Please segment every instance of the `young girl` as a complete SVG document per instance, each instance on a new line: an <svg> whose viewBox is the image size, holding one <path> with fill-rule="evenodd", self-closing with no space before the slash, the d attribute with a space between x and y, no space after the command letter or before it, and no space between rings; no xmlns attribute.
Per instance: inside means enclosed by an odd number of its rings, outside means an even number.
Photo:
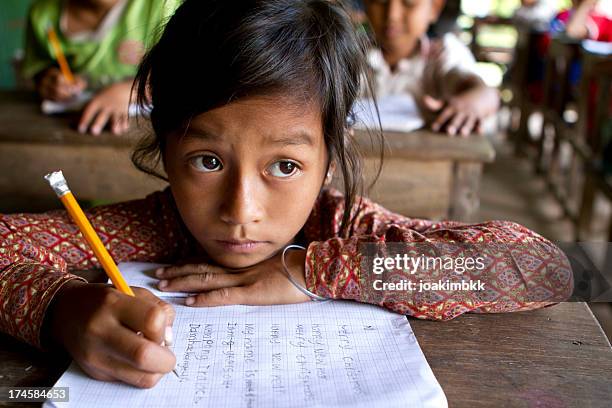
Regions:
<svg viewBox="0 0 612 408"><path fill-rule="evenodd" d="M152 101L151 121L155 132L136 152L134 159L145 171L154 172L156 162L162 165L171 187L141 200L94 208L88 215L116 261L147 261L181 265L157 270L162 290L198 292L184 302L190 306L287 304L310 300L298 285L322 297L375 303L396 312L429 319L446 320L468 311L493 312L534 309L565 299L573 288L567 257L546 239L512 222L490 222L476 225L411 219L393 213L368 200L357 198L360 165L347 125L364 70L364 52L349 19L338 2L326 0L255 0L236 2L187 0L170 20L158 44L147 54L136 77L140 102ZM0 329L38 347L63 346L86 372L97 379L122 381L141 387L150 387L174 367L174 354L159 345L173 318L172 309L142 288L133 299L107 285L88 284L70 272L98 267L97 261L64 210L39 214L4 215L0 219L0 295ZM450 242L463 243L466 253L472 253L476 243L492 243L484 270L478 272L489 290L484 292L451 292L440 288L420 297L410 291L377 291L369 281L375 275L363 261L360 244L370 243L385 252L392 244L405 245L415 242L438 246L441 255L461 256L460 250L451 254ZM335 168L341 172L347 195L326 187ZM283 249L290 244L302 244L307 250L289 250L283 260ZM525 244L505 252L501 243ZM411 275L400 268L395 276L411 280ZM286 279L284 261L294 282Z"/></svg>

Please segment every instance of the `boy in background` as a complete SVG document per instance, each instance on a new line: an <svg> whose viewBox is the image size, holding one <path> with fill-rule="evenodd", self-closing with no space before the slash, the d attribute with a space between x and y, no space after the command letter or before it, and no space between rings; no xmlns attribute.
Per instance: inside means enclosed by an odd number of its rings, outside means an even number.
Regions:
<svg viewBox="0 0 612 408"><path fill-rule="evenodd" d="M475 71L475 60L468 48L453 34L449 33L438 39L428 39L426 33L430 25L435 22L444 4L444 0L365 0L366 13L374 33L378 47L369 51L368 60L374 79L374 91L377 98L398 94L410 94L415 100L423 117L431 126L434 131L444 131L450 135L468 135L475 131L480 131L482 121L497 111L499 104L498 91L487 86Z"/></svg>
<svg viewBox="0 0 612 408"><path fill-rule="evenodd" d="M87 89L94 91L95 95L86 106L81 116L78 127L81 133L89 132L97 136L107 125L114 134L121 134L128 129L128 113L132 82L141 59L148 46L154 42L161 25L170 17L179 4L180 0L36 0L31 7L29 13L22 75L28 79L33 79L39 94L44 99L65 103ZM69 83L58 68L54 51L48 37L49 27L54 28L69 65L76 75L74 83Z"/></svg>
<svg viewBox="0 0 612 408"><path fill-rule="evenodd" d="M540 32L548 31L551 19L555 16L556 13L555 0L521 0L521 6L515 10L512 18L516 24L523 28Z"/></svg>

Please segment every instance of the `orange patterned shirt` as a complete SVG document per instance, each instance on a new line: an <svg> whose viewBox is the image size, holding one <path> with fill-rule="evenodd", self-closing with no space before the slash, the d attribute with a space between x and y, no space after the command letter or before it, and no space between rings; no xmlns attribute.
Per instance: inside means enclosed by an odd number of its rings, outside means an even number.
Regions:
<svg viewBox="0 0 612 408"><path fill-rule="evenodd" d="M573 288L571 268L563 252L544 238L516 223L496 221L470 225L451 221L436 222L409 218L393 213L366 199L353 209L354 218L351 235L347 238L339 237L340 223L344 209L344 198L337 190L329 189L322 192L301 234L307 249L305 272L308 289L322 296L337 299L348 299L376 304L396 312L421 318L447 320L466 312L498 312L528 310L556 303L569 297ZM41 330L46 310L54 295L63 284L72 279L81 279L70 272L100 267L98 263L78 229L65 211L57 210L39 214L22 214L0 215L0 330L35 346L41 347ZM455 243L469 245L498 242L524 244L520 250L480 247L478 251L489 251L490 259L480 277L485 280L488 290L483 292L434 290L424 294L408 291L375 291L370 283L372 274L362 262L361 245L367 243L384 250L388 243L416 243L434 244ZM138 200L93 208L87 214L94 228L116 262L134 261L166 263L172 264L196 255L202 250L183 224L170 191L166 189ZM397 278L415 279L407 272L400 270L394 272Z"/></svg>

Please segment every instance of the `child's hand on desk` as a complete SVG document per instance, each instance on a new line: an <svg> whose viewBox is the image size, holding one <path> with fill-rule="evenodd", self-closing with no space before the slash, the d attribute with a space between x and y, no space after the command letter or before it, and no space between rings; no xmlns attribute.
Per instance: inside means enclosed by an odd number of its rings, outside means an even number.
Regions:
<svg viewBox="0 0 612 408"><path fill-rule="evenodd" d="M437 117L431 125L432 130L437 131L444 131L451 136L458 135L466 137L475 132L482 133L481 125L483 120L497 111L499 102L497 92L491 88L485 87L478 87L453 96L446 101L439 100L427 95L424 98L424 104L430 110L437 113Z"/></svg>
<svg viewBox="0 0 612 408"><path fill-rule="evenodd" d="M182 266L175 266L157 269L156 276L161 279L158 286L161 291L198 293L186 298L186 304L192 306L213 306L239 304L254 305L288 304L305 302L311 300L290 282L284 272L280 254L251 267L239 270L227 270L223 268L206 264L190 264ZM305 288L304 272L306 251L289 251L285 257L288 269L294 278Z"/></svg>
<svg viewBox="0 0 612 408"><path fill-rule="evenodd" d="M138 387L147 388L153 387L163 375L174 369L176 361L174 354L166 347L161 346L167 327L172 325L175 315L172 306L162 301L143 288L133 288L136 296L132 297L121 293L110 286L102 284L90 284L72 281L67 283L54 298L48 323L52 340L63 345L83 370L93 378L105 381L121 381Z"/></svg>
<svg viewBox="0 0 612 408"><path fill-rule="evenodd" d="M57 67L52 67L47 69L38 76L37 81L37 88L38 92L42 98L59 102L69 100L86 89L87 83L81 76L75 76L75 83L71 84Z"/></svg>
<svg viewBox="0 0 612 408"><path fill-rule="evenodd" d="M86 133L89 129L89 133L96 135L100 134L107 124L115 135L119 135L125 133L129 128L129 109L132 81L125 81L111 85L97 93L91 101L86 106L81 116L78 126L79 132Z"/></svg>

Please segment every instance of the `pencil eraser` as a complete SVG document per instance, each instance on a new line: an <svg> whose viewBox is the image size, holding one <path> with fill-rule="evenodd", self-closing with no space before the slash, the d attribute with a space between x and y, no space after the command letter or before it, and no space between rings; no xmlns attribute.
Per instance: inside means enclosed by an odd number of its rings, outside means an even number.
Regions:
<svg viewBox="0 0 612 408"><path fill-rule="evenodd" d="M48 182L57 195L60 197L64 195L70 191L67 184L66 180L61 170L47 174L44 177Z"/></svg>

